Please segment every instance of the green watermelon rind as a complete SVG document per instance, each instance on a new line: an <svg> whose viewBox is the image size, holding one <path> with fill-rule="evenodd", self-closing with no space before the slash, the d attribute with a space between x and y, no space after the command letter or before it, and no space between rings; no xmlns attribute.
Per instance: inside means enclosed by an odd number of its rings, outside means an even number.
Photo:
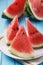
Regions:
<svg viewBox="0 0 43 65"><path fill-rule="evenodd" d="M26 59L31 58L32 58L33 60L34 56L33 52L29 54L22 53L17 51L14 49L10 47L8 51L13 55L21 58L28 58Z"/></svg>
<svg viewBox="0 0 43 65"><path fill-rule="evenodd" d="M15 17L10 15L10 13L9 15L5 9L2 14L2 17L5 18L13 19Z"/></svg>
<svg viewBox="0 0 43 65"><path fill-rule="evenodd" d="M32 19L35 18L31 11L29 7L27 9L28 16L29 14Z"/></svg>
<svg viewBox="0 0 43 65"><path fill-rule="evenodd" d="M13 18L8 17L3 11L2 13L2 18L9 19L13 20L11 19Z"/></svg>
<svg viewBox="0 0 43 65"><path fill-rule="evenodd" d="M28 0L26 2L24 13L25 16L26 15L32 18L32 19L35 18L32 12L31 11L31 10L29 6ZM27 14L25 14L25 13L26 13Z"/></svg>
<svg viewBox="0 0 43 65"><path fill-rule="evenodd" d="M43 44L39 44L41 45L33 45L33 48L36 49L43 48Z"/></svg>
<svg viewBox="0 0 43 65"><path fill-rule="evenodd" d="M43 17L39 18L41 17L36 16L36 15L33 11L31 6L31 2L30 4L29 0L28 1L30 9L34 16L37 20L43 20Z"/></svg>
<svg viewBox="0 0 43 65"><path fill-rule="evenodd" d="M2 18L12 19L17 15L12 16L14 15L11 15L8 13L7 12L5 9L2 14ZM23 12L18 15L17 13L18 17L20 17L23 13L24 11Z"/></svg>

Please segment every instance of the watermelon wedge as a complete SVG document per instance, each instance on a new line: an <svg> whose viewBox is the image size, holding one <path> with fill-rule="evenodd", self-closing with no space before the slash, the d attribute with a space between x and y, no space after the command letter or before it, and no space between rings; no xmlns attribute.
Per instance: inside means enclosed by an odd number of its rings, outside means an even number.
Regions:
<svg viewBox="0 0 43 65"><path fill-rule="evenodd" d="M30 21L31 20L26 19L26 21L28 33L30 36L31 41L33 44L33 48L38 48L43 47L43 36L37 29Z"/></svg>
<svg viewBox="0 0 43 65"><path fill-rule="evenodd" d="M43 0L28 0L28 3L31 11L36 19L41 20L43 20Z"/></svg>
<svg viewBox="0 0 43 65"><path fill-rule="evenodd" d="M28 39L27 35L23 26L21 26L18 31L10 46L9 50L11 54L15 55L19 57L26 58L31 58L32 57L33 58L34 57L33 52L32 43L31 45L30 39Z"/></svg>
<svg viewBox="0 0 43 65"><path fill-rule="evenodd" d="M18 17L22 15L23 14L26 1L26 0L21 1L23 0L14 0L3 12L2 17L3 15L11 19L13 19L15 15L18 15Z"/></svg>
<svg viewBox="0 0 43 65"><path fill-rule="evenodd" d="M16 15L15 17L7 27L5 31L5 37L7 45L10 45L11 43L11 42L16 35L17 32L19 28L18 19L18 17Z"/></svg>
<svg viewBox="0 0 43 65"><path fill-rule="evenodd" d="M16 15L13 20L12 20L10 24L11 24L11 28L14 29L15 33L19 28L19 22L18 24L19 20L18 22L18 16ZM15 30L16 30L16 31L15 32Z"/></svg>

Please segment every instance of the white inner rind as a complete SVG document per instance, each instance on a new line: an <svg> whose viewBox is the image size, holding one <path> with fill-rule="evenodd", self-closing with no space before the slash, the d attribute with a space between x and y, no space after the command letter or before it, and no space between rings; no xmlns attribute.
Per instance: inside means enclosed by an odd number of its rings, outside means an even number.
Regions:
<svg viewBox="0 0 43 65"><path fill-rule="evenodd" d="M11 44L11 41L7 39L6 34L6 30L4 33L6 44L9 45ZM33 44L33 48L38 48L43 47L43 43L38 44L34 45Z"/></svg>
<svg viewBox="0 0 43 65"><path fill-rule="evenodd" d="M3 14L9 18L13 19L15 16L15 15L19 15L17 16L19 17L23 14L25 9L25 5L24 4L24 8L22 12L20 13L19 11L19 13L14 15L10 15L8 11L7 13L7 8L5 9L3 13L5 13ZM25 3L26 5L26 2Z"/></svg>
<svg viewBox="0 0 43 65"><path fill-rule="evenodd" d="M11 43L11 41L7 39L6 33L6 29L4 32L4 35L7 46L8 45L12 44ZM39 43L41 44L37 44L35 45L34 43L33 48L38 48L43 47L43 43Z"/></svg>
<svg viewBox="0 0 43 65"><path fill-rule="evenodd" d="M43 43L39 43L41 44L33 45L33 48L38 48L43 47Z"/></svg>
<svg viewBox="0 0 43 65"><path fill-rule="evenodd" d="M10 53L19 57L24 58L34 58L34 52L28 53L19 52L16 50L10 47L9 50Z"/></svg>
<svg viewBox="0 0 43 65"><path fill-rule="evenodd" d="M5 43L8 45L12 44L11 43L11 41L7 39L6 32L6 31L5 29L4 35L5 39Z"/></svg>
<svg viewBox="0 0 43 65"><path fill-rule="evenodd" d="M6 34L6 30L4 33L6 44L9 45L11 44L11 41L7 39ZM38 48L43 47L43 43L38 44L34 45L33 44L33 48Z"/></svg>
<svg viewBox="0 0 43 65"><path fill-rule="evenodd" d="M13 16L12 16L8 13L7 12L5 9L4 12L3 12L5 16L7 16L9 18L13 19L15 17Z"/></svg>
<svg viewBox="0 0 43 65"><path fill-rule="evenodd" d="M14 15L10 15L7 11L8 10L4 10L4 12L3 12L6 17L7 15L7 17L12 19L16 16ZM17 14L16 15L18 15L19 18L23 13L24 12Z"/></svg>
<svg viewBox="0 0 43 65"><path fill-rule="evenodd" d="M36 19L41 20L43 20L43 17L38 17L34 12L31 4L29 0L28 0L30 8L32 12Z"/></svg>

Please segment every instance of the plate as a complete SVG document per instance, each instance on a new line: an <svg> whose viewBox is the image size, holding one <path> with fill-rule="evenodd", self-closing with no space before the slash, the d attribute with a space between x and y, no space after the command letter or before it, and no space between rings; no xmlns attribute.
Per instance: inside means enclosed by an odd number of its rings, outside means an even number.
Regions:
<svg viewBox="0 0 43 65"><path fill-rule="evenodd" d="M42 56L43 56L43 48L35 50L34 54L34 58L27 58L29 59L25 58L26 59L18 57L11 54L10 53L8 50L9 49L9 45L8 47L5 42L5 38L3 38L0 42L0 48L3 53L8 56L14 59L25 60L30 60L38 58Z"/></svg>

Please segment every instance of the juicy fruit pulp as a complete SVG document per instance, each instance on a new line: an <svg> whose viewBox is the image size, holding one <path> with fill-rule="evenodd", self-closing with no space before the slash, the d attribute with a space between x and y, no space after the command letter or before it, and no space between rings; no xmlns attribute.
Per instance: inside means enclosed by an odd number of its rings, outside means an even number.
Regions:
<svg viewBox="0 0 43 65"><path fill-rule="evenodd" d="M23 26L21 26L18 31L15 38L13 40L11 44L10 49L9 49L12 54L22 57L26 58L33 57L32 52L33 54L33 50L32 45L30 41L30 38L29 40L26 34L25 30Z"/></svg>
<svg viewBox="0 0 43 65"><path fill-rule="evenodd" d="M31 21L26 18L26 23L28 32L30 36L31 36L36 33L38 32L38 31L34 25L30 22Z"/></svg>
<svg viewBox="0 0 43 65"><path fill-rule="evenodd" d="M14 38L15 34L13 29L11 28L9 28L6 33L7 39L10 41ZM9 30L9 31L8 32L8 30Z"/></svg>
<svg viewBox="0 0 43 65"><path fill-rule="evenodd" d="M16 15L15 17L11 22L6 29L5 33L6 37L7 44L8 44L12 43L9 41L12 41L14 37L15 37L18 30L19 29L18 18Z"/></svg>
<svg viewBox="0 0 43 65"><path fill-rule="evenodd" d="M19 28L18 18L17 14L11 22L11 28L15 31L17 31Z"/></svg>
<svg viewBox="0 0 43 65"><path fill-rule="evenodd" d="M35 17L36 18L40 20L43 20L43 0L28 0L30 8L32 12Z"/></svg>
<svg viewBox="0 0 43 65"><path fill-rule="evenodd" d="M5 13L3 14L7 16L7 17L12 19L12 17L13 19L15 15L18 15L18 17L22 15L23 14L26 1L26 0L21 1L23 0L14 0L13 3L12 3L5 9L3 13Z"/></svg>
<svg viewBox="0 0 43 65"><path fill-rule="evenodd" d="M30 36L31 42L33 43L33 47L36 48L42 47L43 45L43 36L36 28L30 21L31 20L26 19L27 29L28 29L28 33Z"/></svg>

